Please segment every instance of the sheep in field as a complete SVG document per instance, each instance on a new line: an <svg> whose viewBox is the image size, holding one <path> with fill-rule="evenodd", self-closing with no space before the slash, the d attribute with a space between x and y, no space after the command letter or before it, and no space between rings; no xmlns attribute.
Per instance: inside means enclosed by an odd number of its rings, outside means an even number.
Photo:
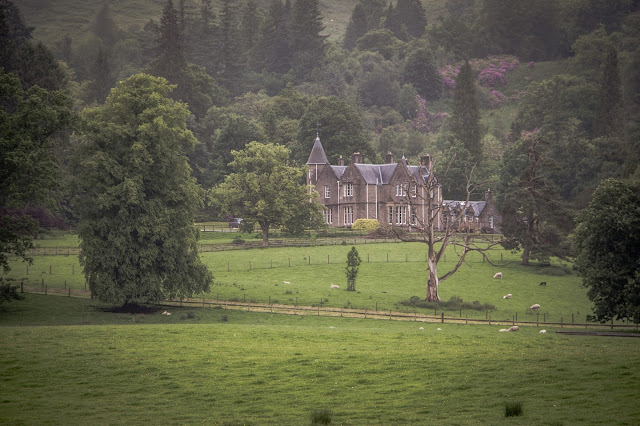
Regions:
<svg viewBox="0 0 640 426"><path fill-rule="evenodd" d="M331 287L329 288L333 289L337 289L341 288L339 286L334 284L330 284Z"/></svg>
<svg viewBox="0 0 640 426"><path fill-rule="evenodd" d="M542 286L546 286L547 285L546 281L544 282L542 282L538 285Z"/></svg>
<svg viewBox="0 0 640 426"><path fill-rule="evenodd" d="M288 285L291 283L288 281L283 281L284 284Z"/></svg>
<svg viewBox="0 0 640 426"><path fill-rule="evenodd" d="M543 329L542 331L541 329L539 333L541 334L545 334L546 332L547 331Z"/></svg>
<svg viewBox="0 0 640 426"><path fill-rule="evenodd" d="M529 309L536 310L540 309L540 305L538 304L533 304L533 305L529 307Z"/></svg>
<svg viewBox="0 0 640 426"><path fill-rule="evenodd" d="M493 278L495 279L499 278L502 279L503 277L503 276L502 272L496 272L498 273L494 274Z"/></svg>
<svg viewBox="0 0 640 426"><path fill-rule="evenodd" d="M503 295L503 299L508 299L512 298L512 294L508 294L504 296Z"/></svg>

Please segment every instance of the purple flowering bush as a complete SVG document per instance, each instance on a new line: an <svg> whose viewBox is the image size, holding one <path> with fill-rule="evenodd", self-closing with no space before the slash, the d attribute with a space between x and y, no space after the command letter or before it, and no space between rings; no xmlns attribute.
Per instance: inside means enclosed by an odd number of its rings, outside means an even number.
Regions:
<svg viewBox="0 0 640 426"><path fill-rule="evenodd" d="M477 77L478 85L491 89L503 86L507 84L507 74L519 67L520 63L517 57L510 55L493 55L483 59L474 59L469 62ZM459 67L461 64L443 66L437 70L442 79L445 89L451 92L455 87L455 80L459 72Z"/></svg>
<svg viewBox="0 0 640 426"><path fill-rule="evenodd" d="M502 106L508 102L508 98L498 90L494 90L492 91L491 91L488 97L488 105L486 105L490 108L498 108Z"/></svg>

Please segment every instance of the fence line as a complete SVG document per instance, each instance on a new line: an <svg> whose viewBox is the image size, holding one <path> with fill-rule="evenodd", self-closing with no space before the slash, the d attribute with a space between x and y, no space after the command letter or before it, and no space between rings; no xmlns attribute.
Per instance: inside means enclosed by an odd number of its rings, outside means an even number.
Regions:
<svg viewBox="0 0 640 426"><path fill-rule="evenodd" d="M377 310L315 306L288 305L273 303L262 303L256 302L197 299L191 298L180 300L168 300L160 304L170 306L190 306L206 308L217 307L227 309L244 310L254 312L266 312L275 314L308 315L353 318L398 320L433 323L507 325L538 326L558 326L562 328L619 329L638 329L639 324L614 324L612 320L611 324L590 323L570 323L562 321L558 322L540 322L538 317L535 321L526 321L513 319L492 319L489 315L487 319L463 317L445 316L444 311L439 314L430 315L413 312L405 312L389 310ZM41 287L25 286L21 283L20 292L25 293L85 298L91 297L90 291L80 290L50 288L45 285Z"/></svg>

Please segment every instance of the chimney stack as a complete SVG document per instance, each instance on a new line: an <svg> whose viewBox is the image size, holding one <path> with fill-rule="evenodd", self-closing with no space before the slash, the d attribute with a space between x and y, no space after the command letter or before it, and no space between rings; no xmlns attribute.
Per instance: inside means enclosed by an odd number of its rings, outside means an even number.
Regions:
<svg viewBox="0 0 640 426"><path fill-rule="evenodd" d="M344 160L341 154L338 160L338 166L344 166Z"/></svg>
<svg viewBox="0 0 640 426"><path fill-rule="evenodd" d="M360 152L354 152L352 155L351 159L351 163L354 164L358 163L362 163L362 154L361 156Z"/></svg>
<svg viewBox="0 0 640 426"><path fill-rule="evenodd" d="M432 160L430 155L428 154L424 154L421 158L421 166L423 166L430 170L432 169Z"/></svg>
<svg viewBox="0 0 640 426"><path fill-rule="evenodd" d="M385 163L387 164L391 164L395 163L394 159L394 155L389 151L388 151L385 157Z"/></svg>
<svg viewBox="0 0 640 426"><path fill-rule="evenodd" d="M490 189L487 189L487 191L485 191L485 200L487 204L492 204L493 202L493 194Z"/></svg>

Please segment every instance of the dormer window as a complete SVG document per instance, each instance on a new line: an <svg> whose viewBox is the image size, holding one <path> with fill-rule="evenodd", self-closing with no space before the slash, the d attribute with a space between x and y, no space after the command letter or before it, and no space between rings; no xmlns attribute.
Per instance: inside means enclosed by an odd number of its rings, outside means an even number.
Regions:
<svg viewBox="0 0 640 426"><path fill-rule="evenodd" d="M396 196L406 196L406 191L404 185L400 184L397 184L396 187Z"/></svg>

